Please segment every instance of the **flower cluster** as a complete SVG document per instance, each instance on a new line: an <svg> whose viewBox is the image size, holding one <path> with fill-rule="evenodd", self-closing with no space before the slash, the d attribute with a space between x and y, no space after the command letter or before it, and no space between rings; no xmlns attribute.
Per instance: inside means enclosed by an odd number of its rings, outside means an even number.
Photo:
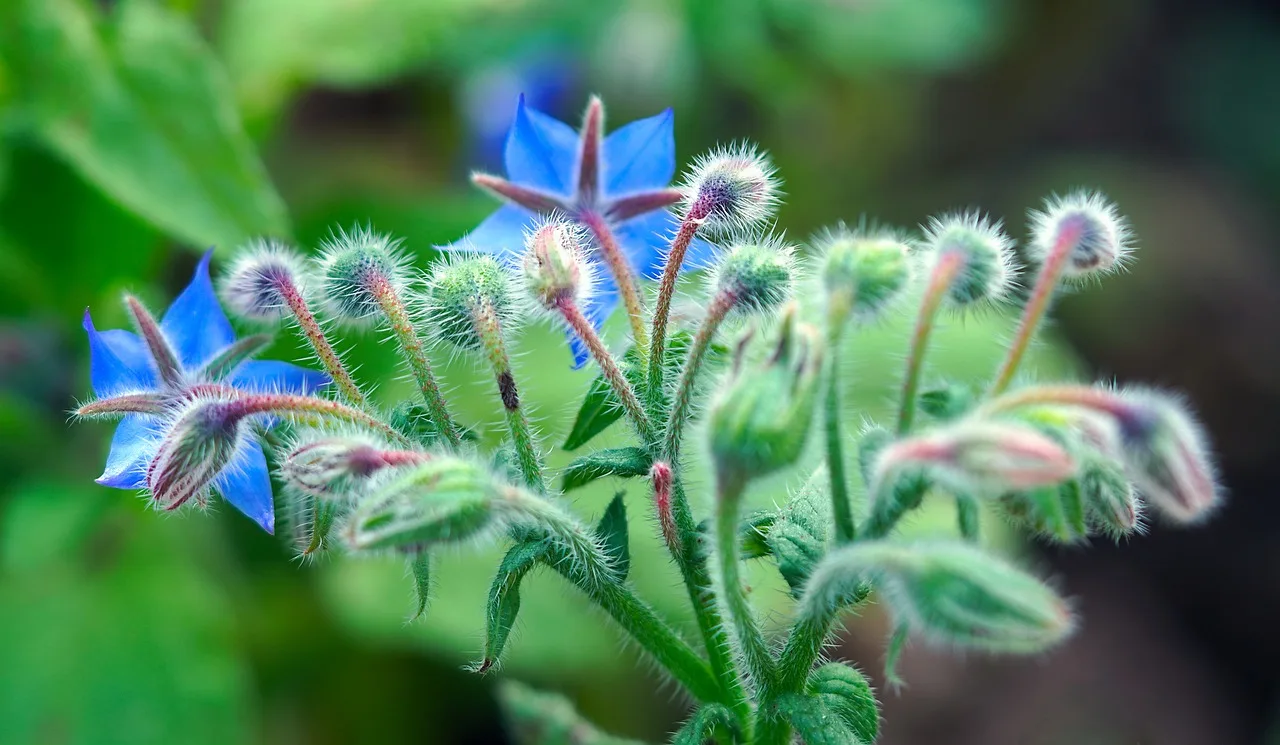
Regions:
<svg viewBox="0 0 1280 745"><path fill-rule="evenodd" d="M998 222L974 211L933 218L918 232L837 225L800 248L772 231L780 191L773 167L756 149L742 145L700 157L676 189L670 111L603 135L603 106L593 98L579 132L519 103L506 148L507 179L476 173L473 181L507 203L420 276L395 240L367 229L336 232L315 258L266 240L244 248L221 282L225 304L246 321L289 324L308 343L324 373L249 358L269 341L261 335L236 340L213 292L206 254L191 285L158 322L134 297L125 300L138 332L97 331L87 317L95 395L79 415L122 417L101 484L145 491L160 509L205 504L212 489L270 531L274 513L262 442L270 431L292 537L301 552L391 553L405 558L414 576L417 614L426 611L435 551L499 540L510 545L490 588L479 673L499 664L519 611L521 580L544 565L595 602L698 703L675 741L871 743L878 733L879 707L866 679L852 665L822 659L843 614L877 598L893 618L887 672L910 636L959 647L1022 655L1051 648L1073 632L1071 605L1043 580L982 548L979 514L999 515L1043 540L1072 543L1134 535L1156 517L1176 525L1202 521L1222 500L1202 429L1179 398L1150 389L1023 380L1021 361L1063 282L1101 277L1127 263L1131 233L1109 200L1087 191L1049 200L1031 216L1030 267L1018 268L1011 239ZM565 329L579 364L591 359L597 371L564 448L576 451L616 421L625 420L632 438L625 446L585 453L557 475L543 463L544 442L531 426L508 347L521 320L545 318ZM932 333L940 316L1007 301L1020 272L1030 288L1002 362L983 391L952 383L924 389ZM852 428L842 405L841 349L860 328L915 301L896 418ZM629 583L628 509L650 511L688 591L697 633L687 636L657 614ZM482 361L506 422L502 447L485 454L443 393L431 360L440 346ZM329 322L376 325L394 341L417 390L409 401L378 402L336 352ZM764 631L741 575L751 559L774 563L795 599L791 625L778 640ZM628 504L620 493L594 526L580 520L560 496L602 478L639 479L649 499ZM953 540L904 541L897 528L930 495L951 499L957 514ZM764 478L812 461L820 459L788 504L744 515L744 498ZM515 690L522 716L603 738L554 699ZM707 268L702 316L687 328L671 312L681 274ZM600 337L600 324L620 300L630 323L630 347L619 356ZM709 494L687 476L690 431L705 432Z"/></svg>

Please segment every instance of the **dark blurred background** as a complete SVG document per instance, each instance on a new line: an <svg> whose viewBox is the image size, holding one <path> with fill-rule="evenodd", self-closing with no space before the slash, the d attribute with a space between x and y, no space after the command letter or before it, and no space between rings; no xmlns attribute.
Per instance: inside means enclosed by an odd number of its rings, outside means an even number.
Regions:
<svg viewBox="0 0 1280 745"><path fill-rule="evenodd" d="M334 558L310 565L230 511L165 519L128 494L95 487L110 427L68 424L67 410L89 391L80 315L89 304L101 329L125 325L117 297L128 287L161 308L187 281L200 247L218 245L220 260L255 233L286 233L311 248L334 226L365 222L404 237L422 266L494 207L466 182L470 168L500 169L501 144L519 92L540 108L574 123L591 92L604 96L613 126L674 106L680 162L719 142L748 137L773 153L789 195L779 220L793 237L865 214L908 227L941 210L981 204L1025 235L1025 211L1049 193L1083 185L1105 190L1131 219L1141 246L1132 272L1066 298L1036 364L1042 372L1181 388L1209 426L1231 501L1207 526L1080 548L1021 547L1077 603L1084 625L1070 644L1036 659L997 659L911 646L902 665L908 689L884 692L884 744L1280 743L1280 555L1274 470L1280 450L1280 9L1263 0L632 0L0 0L0 743L470 743L503 741L489 678L460 670L479 651L483 600L497 554L448 557L428 619L408 625L409 585L399 564ZM685 703L575 595L550 576L532 583L505 674L566 693L605 730L657 741L685 715ZM522 335L520 369L550 443L563 436L590 373L566 374L567 353L553 332L535 327ZM950 327L935 367L975 381L988 374L1010 320L999 314ZM861 408L881 413L906 345L892 325L854 343ZM682 595L641 510L633 509L638 587L666 613L682 618ZM887 628L876 610L852 621L840 652L879 680ZM444 369L467 418L496 425L492 396L464 361ZM395 395L395 362L368 336L355 349L362 374ZM758 600L785 607L775 580L760 574ZM577 499L583 515L598 514L608 496L605 488ZM274 355L298 353L283 333Z"/></svg>

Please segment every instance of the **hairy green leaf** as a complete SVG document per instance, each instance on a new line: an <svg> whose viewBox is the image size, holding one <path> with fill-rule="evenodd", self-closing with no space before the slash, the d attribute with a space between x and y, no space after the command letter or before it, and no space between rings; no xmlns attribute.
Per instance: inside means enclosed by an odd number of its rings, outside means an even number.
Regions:
<svg viewBox="0 0 1280 745"><path fill-rule="evenodd" d="M413 577L414 600L414 610L410 620L415 620L422 617L425 613L429 604L432 579L432 558L430 553L424 550L416 553L408 560L409 569Z"/></svg>
<svg viewBox="0 0 1280 745"><path fill-rule="evenodd" d="M638 743L601 732L577 713L570 702L562 696L539 692L515 681L504 681L498 692L499 701L514 740L524 745L638 745Z"/></svg>
<svg viewBox="0 0 1280 745"><path fill-rule="evenodd" d="M773 524L766 540L777 560L780 573L787 582L793 596L799 597L813 569L825 554L831 539L831 504L826 488L828 473L825 466L820 466L810 477L805 484L782 510Z"/></svg>
<svg viewBox="0 0 1280 745"><path fill-rule="evenodd" d="M576 459L567 466L563 475L562 489L566 492L574 490L601 478L612 476L625 478L647 475L652 464L652 460L647 452L641 447L624 447L597 451Z"/></svg>
<svg viewBox="0 0 1280 745"><path fill-rule="evenodd" d="M821 697L793 693L779 697L777 705L778 711L793 727L805 745L861 745L862 742L841 716L830 709Z"/></svg>
<svg viewBox="0 0 1280 745"><path fill-rule="evenodd" d="M737 730L735 720L731 711L723 705L715 703L708 703L698 708L690 718L684 723L671 740L671 745L702 745L718 733L733 733Z"/></svg>
<svg viewBox="0 0 1280 745"><path fill-rule="evenodd" d="M840 717L861 742L872 743L878 735L879 723L879 710L877 701L869 683L859 671L847 665L839 663L827 663L814 670L808 678L807 689L810 694L824 703L826 707Z"/></svg>
<svg viewBox="0 0 1280 745"><path fill-rule="evenodd" d="M481 672L486 671L499 660L517 618L521 604L520 584L526 575L542 560L547 556L551 548L550 542L543 540L520 542L510 549L504 557L491 584L486 610L486 632L484 646L484 659L476 668Z"/></svg>
<svg viewBox="0 0 1280 745"><path fill-rule="evenodd" d="M595 530L605 552L611 560L620 581L625 580L629 572L630 554L627 517L623 492L619 492L614 496Z"/></svg>
<svg viewBox="0 0 1280 745"><path fill-rule="evenodd" d="M741 522L739 530L741 551L744 559L762 558L771 554L772 550L768 542L768 536L779 515L778 510L768 509L761 509L751 513Z"/></svg>

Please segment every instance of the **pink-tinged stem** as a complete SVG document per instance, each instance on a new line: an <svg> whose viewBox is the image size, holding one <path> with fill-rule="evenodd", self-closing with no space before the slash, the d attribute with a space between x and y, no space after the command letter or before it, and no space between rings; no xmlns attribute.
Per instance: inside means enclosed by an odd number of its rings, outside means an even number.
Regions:
<svg viewBox="0 0 1280 745"><path fill-rule="evenodd" d="M1063 271L1082 235L1083 225L1077 222L1072 222L1062 227L1052 248L1047 257L1024 309L1018 329L989 392L992 396L1001 394L1011 382L1021 362L1057 288Z"/></svg>
<svg viewBox="0 0 1280 745"><path fill-rule="evenodd" d="M308 396L285 394L249 394L224 402L222 412L231 421L254 415L263 414L331 419L372 429L399 443L410 444L409 440L389 425L361 410L337 401Z"/></svg>
<svg viewBox="0 0 1280 745"><path fill-rule="evenodd" d="M577 191L580 205L593 204L599 191L602 134L603 126L603 105L598 97L592 96L584 116L580 137L578 180Z"/></svg>
<svg viewBox="0 0 1280 745"><path fill-rule="evenodd" d="M492 193L502 199L539 214L545 214L557 211L568 211L568 207L563 200L553 195L512 183L504 178L483 173L473 173L471 179L474 184Z"/></svg>
<svg viewBox="0 0 1280 745"><path fill-rule="evenodd" d="M923 363L930 336L936 324L936 317L948 290L963 268L965 260L964 255L955 250L940 255L935 264L922 300L908 358L899 411L897 430L899 435L906 435L912 427L917 403L918 391L923 370Z"/></svg>
<svg viewBox="0 0 1280 745"><path fill-rule="evenodd" d="M721 291L715 295L707 309L706 315L695 336L676 389L667 426L664 456L670 463L678 463L683 430L692 409L695 386L707 353L722 323L738 302L738 294L730 291Z"/></svg>
<svg viewBox="0 0 1280 745"><path fill-rule="evenodd" d="M652 401L660 401L663 381L665 346L670 312L678 278L686 252L708 212L705 206L695 203L683 220L669 248L667 262L660 282L659 291L653 322L651 340L652 350L649 361L648 380L648 395Z"/></svg>
<svg viewBox="0 0 1280 745"><path fill-rule="evenodd" d="M979 411L988 415L1027 406L1055 405L1070 406L1093 410L1114 417L1122 417L1129 414L1132 407L1118 395L1111 391L1091 386L1071 385L1043 385L1027 387L990 400L981 406Z"/></svg>
<svg viewBox="0 0 1280 745"><path fill-rule="evenodd" d="M125 298L126 305L134 321L135 326L147 347L160 379L165 383L172 386L180 385L183 377L181 365L175 352L172 348L155 318L140 302L137 298L130 295Z"/></svg>
<svg viewBox="0 0 1280 745"><path fill-rule="evenodd" d="M303 335L343 396L351 403L357 406L367 407L368 401L353 379L329 342L323 330L310 309L303 295L293 282L287 279L279 279L277 289L292 313Z"/></svg>
<svg viewBox="0 0 1280 745"><path fill-rule="evenodd" d="M619 289L627 312L635 343L640 350L647 351L648 339L645 327L643 307L636 278L611 229L607 223L598 213L585 209L578 217L593 234L600 249L600 253L611 272Z"/></svg>
<svg viewBox="0 0 1280 745"><path fill-rule="evenodd" d="M646 445L652 444L654 435L648 418L629 383L595 331L592 325L570 297L564 297L557 301L556 307L571 328L587 346L589 351L600 367L604 378L611 386Z"/></svg>

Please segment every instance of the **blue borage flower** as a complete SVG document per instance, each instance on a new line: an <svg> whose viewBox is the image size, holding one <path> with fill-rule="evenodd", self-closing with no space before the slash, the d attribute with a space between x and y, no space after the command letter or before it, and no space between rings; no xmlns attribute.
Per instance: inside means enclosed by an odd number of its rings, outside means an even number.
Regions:
<svg viewBox="0 0 1280 745"><path fill-rule="evenodd" d="M603 110L598 98L590 102L580 131L526 105L521 95L507 138L504 155L507 178L478 173L473 176L475 183L507 202L468 235L441 250L491 253L512 262L522 253L526 231L550 214L558 213L582 225L593 238L592 252L599 250L598 224L611 231L626 258L641 276L656 278L663 268L664 252L679 220L668 208L682 201L682 191L669 186L676 167L672 111L668 109L653 117L634 121L603 138ZM584 313L598 329L618 303L619 295L615 280L608 272L603 272ZM701 268L712 257L711 245L696 239L685 259L686 267ZM585 345L572 333L568 334L576 369L581 367L589 357Z"/></svg>
<svg viewBox="0 0 1280 745"><path fill-rule="evenodd" d="M180 379L175 383L162 382L156 362L146 343L135 333L123 330L97 331L87 308L82 322L90 343L91 385L99 398L129 393L153 392L178 401L194 385L216 383L249 392L312 393L329 381L325 374L280 361L244 360L225 373L213 374L206 367L236 341L234 332L219 303L209 276L210 250L200 261L191 282L162 316L159 327L180 364ZM262 446L255 440L247 437L235 456L212 484L223 498L270 533L275 529L271 483ZM162 417L149 414L127 414L120 422L113 437L104 471L96 481L101 485L123 489L145 488L147 468L159 445L159 431L164 424Z"/></svg>

